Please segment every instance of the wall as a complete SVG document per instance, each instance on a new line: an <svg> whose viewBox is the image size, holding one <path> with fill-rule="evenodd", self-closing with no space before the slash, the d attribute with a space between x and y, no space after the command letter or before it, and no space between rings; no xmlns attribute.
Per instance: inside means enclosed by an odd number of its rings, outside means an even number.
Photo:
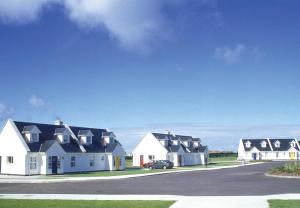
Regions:
<svg viewBox="0 0 300 208"><path fill-rule="evenodd" d="M167 158L167 151L161 143L150 133L148 133L141 141L137 146L132 153L133 155L133 166L140 166L140 155L143 155L144 157L144 163L146 163L150 161L149 159L149 155L153 155L155 156L155 160L166 160Z"/></svg>
<svg viewBox="0 0 300 208"><path fill-rule="evenodd" d="M26 163L26 156L27 152L26 147L28 148L24 140L20 135L13 122L14 121L8 120L5 124L0 134L0 145L1 167L1 173L4 174L9 174L26 175L26 168L27 170ZM7 161L7 156L13 156L13 160L14 160L13 164L8 164Z"/></svg>

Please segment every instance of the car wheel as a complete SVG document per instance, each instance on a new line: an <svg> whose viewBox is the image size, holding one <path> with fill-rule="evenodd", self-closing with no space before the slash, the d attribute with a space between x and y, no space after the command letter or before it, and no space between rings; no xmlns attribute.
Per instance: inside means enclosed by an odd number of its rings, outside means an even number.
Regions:
<svg viewBox="0 0 300 208"><path fill-rule="evenodd" d="M163 169L167 169L167 167L165 166L163 166Z"/></svg>

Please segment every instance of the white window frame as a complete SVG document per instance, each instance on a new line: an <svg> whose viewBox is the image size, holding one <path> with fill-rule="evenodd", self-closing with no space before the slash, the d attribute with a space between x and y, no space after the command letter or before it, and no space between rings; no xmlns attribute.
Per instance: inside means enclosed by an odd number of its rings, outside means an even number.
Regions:
<svg viewBox="0 0 300 208"><path fill-rule="evenodd" d="M90 167L94 167L95 165L95 159L94 155L91 159L90 157L90 163L89 161Z"/></svg>
<svg viewBox="0 0 300 208"><path fill-rule="evenodd" d="M61 139L63 139L63 143L69 143L69 137L71 137L67 134L63 134L63 138Z"/></svg>
<svg viewBox="0 0 300 208"><path fill-rule="evenodd" d="M31 133L30 137L30 141L33 142L38 142L39 140L39 134L37 133Z"/></svg>
<svg viewBox="0 0 300 208"><path fill-rule="evenodd" d="M37 157L30 157L29 160L29 166L30 170L37 170Z"/></svg>
<svg viewBox="0 0 300 208"><path fill-rule="evenodd" d="M14 157L12 156L7 156L7 164L11 165L12 164L14 163Z"/></svg>
<svg viewBox="0 0 300 208"><path fill-rule="evenodd" d="M155 155L148 155L148 159L152 161L155 160Z"/></svg>
<svg viewBox="0 0 300 208"><path fill-rule="evenodd" d="M251 142L249 141L246 142L246 147L249 148L251 147Z"/></svg>
<svg viewBox="0 0 300 208"><path fill-rule="evenodd" d="M92 142L92 137L90 136L86 136L86 144L91 144Z"/></svg>
<svg viewBox="0 0 300 208"><path fill-rule="evenodd" d="M280 144L281 145L279 141L276 141L275 143L275 147L278 148L280 148Z"/></svg>
<svg viewBox="0 0 300 208"><path fill-rule="evenodd" d="M75 156L71 156L70 161L70 167L73 167L73 169L76 165L76 157Z"/></svg>
<svg viewBox="0 0 300 208"><path fill-rule="evenodd" d="M267 144L264 140L262 143L261 141L261 146L262 148L266 148L267 146Z"/></svg>

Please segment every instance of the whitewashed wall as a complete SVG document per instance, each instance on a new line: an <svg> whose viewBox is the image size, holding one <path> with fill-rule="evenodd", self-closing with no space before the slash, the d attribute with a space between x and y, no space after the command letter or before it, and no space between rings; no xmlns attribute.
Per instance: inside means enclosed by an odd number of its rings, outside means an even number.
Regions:
<svg viewBox="0 0 300 208"><path fill-rule="evenodd" d="M14 124L12 120L8 120L5 124L0 134L0 145L1 167L1 173L4 174L9 174L26 175L27 173L26 160L26 156L28 148L24 140L19 133ZM12 165L7 163L7 158L8 156L12 156L14 161Z"/></svg>
<svg viewBox="0 0 300 208"><path fill-rule="evenodd" d="M155 160L166 160L167 158L167 151L164 147L152 134L153 133L148 133L140 142L137 146L133 151L132 153L133 155L133 166L140 166L140 155L143 155L144 157L144 163L146 163L150 161L149 159L149 155L153 155L155 156Z"/></svg>

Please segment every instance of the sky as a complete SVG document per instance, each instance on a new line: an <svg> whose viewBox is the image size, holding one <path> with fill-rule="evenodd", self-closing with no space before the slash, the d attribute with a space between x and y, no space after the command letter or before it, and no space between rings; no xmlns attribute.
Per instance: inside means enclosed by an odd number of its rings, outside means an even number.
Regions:
<svg viewBox="0 0 300 208"><path fill-rule="evenodd" d="M240 138L283 137L300 137L300 81L300 2L295 0L244 1L236 0L41 0L0 0L0 124L8 118L32 122L53 123L58 116L67 124L112 129L129 153L143 136L149 131L165 132L168 130L177 134L184 134L202 138L203 144L208 145L210 149L229 150L236 150Z"/></svg>

